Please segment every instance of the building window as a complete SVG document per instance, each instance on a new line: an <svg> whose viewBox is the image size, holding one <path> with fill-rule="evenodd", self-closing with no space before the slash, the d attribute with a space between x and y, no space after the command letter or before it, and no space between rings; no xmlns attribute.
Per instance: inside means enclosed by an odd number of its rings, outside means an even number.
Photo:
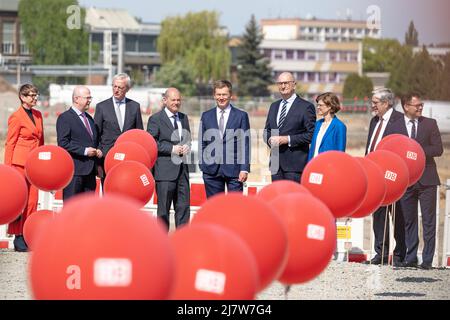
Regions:
<svg viewBox="0 0 450 320"><path fill-rule="evenodd" d="M338 52L336 51L330 51L329 54L329 61L338 61Z"/></svg>
<svg viewBox="0 0 450 320"><path fill-rule="evenodd" d="M297 75L296 76L298 81L303 81L301 82L305 81L305 72L297 72Z"/></svg>
<svg viewBox="0 0 450 320"><path fill-rule="evenodd" d="M304 60L305 58L305 51L303 50L297 50L297 60Z"/></svg>
<svg viewBox="0 0 450 320"><path fill-rule="evenodd" d="M266 58L271 59L272 50L270 49L264 49L263 52L263 54Z"/></svg>
<svg viewBox="0 0 450 320"><path fill-rule="evenodd" d="M306 54L306 60L312 61L316 61L317 60L316 56L316 52L312 51L307 51Z"/></svg>
<svg viewBox="0 0 450 320"><path fill-rule="evenodd" d="M337 82L337 73L335 72L331 72L333 73L329 73L328 80L330 82Z"/></svg>
<svg viewBox="0 0 450 320"><path fill-rule="evenodd" d="M2 49L2 54L14 54L15 52L15 40L16 36L15 27L15 22L4 22L3 25Z"/></svg>
<svg viewBox="0 0 450 320"><path fill-rule="evenodd" d="M138 48L139 52L145 53L156 52L156 38L155 36L147 35L140 35L138 38Z"/></svg>
<svg viewBox="0 0 450 320"><path fill-rule="evenodd" d="M274 50L274 59L277 60L282 60L283 58L283 51L281 50Z"/></svg>
<svg viewBox="0 0 450 320"><path fill-rule="evenodd" d="M294 58L294 50L286 50L286 59L289 60L293 60Z"/></svg>
<svg viewBox="0 0 450 320"><path fill-rule="evenodd" d="M353 51L351 52L350 53L350 61L353 62L359 61L358 60L358 52Z"/></svg>
<svg viewBox="0 0 450 320"><path fill-rule="evenodd" d="M326 77L326 73L321 72L317 74L319 74L319 82L322 82L323 83L327 81Z"/></svg>
<svg viewBox="0 0 450 320"><path fill-rule="evenodd" d="M316 80L316 74L313 72L307 72L306 81L307 82L315 82Z"/></svg>
<svg viewBox="0 0 450 320"><path fill-rule="evenodd" d="M20 54L28 55L29 53L29 49L26 43L23 28L24 27L20 26Z"/></svg>

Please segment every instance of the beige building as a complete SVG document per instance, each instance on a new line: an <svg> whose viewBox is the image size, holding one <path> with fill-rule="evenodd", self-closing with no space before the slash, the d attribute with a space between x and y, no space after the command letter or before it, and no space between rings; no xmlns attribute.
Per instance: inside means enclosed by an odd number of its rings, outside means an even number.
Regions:
<svg viewBox="0 0 450 320"><path fill-rule="evenodd" d="M348 74L355 73L362 75L362 38L367 37L380 37L380 30L368 29L365 21L301 19L262 19L261 24L264 37L261 47L266 57L270 59L275 78L284 71L292 72L301 85L301 92L309 96L313 96L323 92L330 91L342 95L344 82Z"/></svg>

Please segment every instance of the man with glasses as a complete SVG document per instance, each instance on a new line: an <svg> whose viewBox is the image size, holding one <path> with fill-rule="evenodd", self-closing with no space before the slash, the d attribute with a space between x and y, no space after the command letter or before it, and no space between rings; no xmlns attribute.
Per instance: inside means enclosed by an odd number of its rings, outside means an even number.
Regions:
<svg viewBox="0 0 450 320"><path fill-rule="evenodd" d="M405 220L405 236L407 251L403 267L417 267L418 259L417 255L419 243L418 228L418 204L420 203L422 216L423 236L423 241L424 245L422 253L422 264L419 266L424 269L431 269L435 250L436 236L436 209L437 187L440 182L434 158L442 155L443 151L443 147L440 132L436 120L422 116L423 107L424 105L419 94L415 93L411 93L402 97L401 102L404 112L404 117L397 122L402 134L406 135L415 140L422 146L426 156L426 162L425 169L419 181L407 189L400 202Z"/></svg>
<svg viewBox="0 0 450 320"><path fill-rule="evenodd" d="M283 180L291 180L300 183L301 175L308 159L309 147L314 132L316 119L316 114L314 105L308 101L303 99L295 93L296 86L296 82L292 74L288 72L284 72L277 78L277 83L282 99L275 101L270 107L265 125L264 136L265 141L271 149L270 164L270 169L272 176L272 181Z"/></svg>
<svg viewBox="0 0 450 320"><path fill-rule="evenodd" d="M119 136L125 131L133 129L143 129L143 125L140 107L139 103L128 98L126 98L126 94L129 90L131 86L131 79L127 74L123 73L114 76L112 86L113 96L97 104L94 119L96 125L98 130L99 138L99 148L103 154L103 158L101 162L102 168L102 186L105 178L103 167L104 158L113 146Z"/></svg>
<svg viewBox="0 0 450 320"><path fill-rule="evenodd" d="M68 151L72 157L74 162L74 174L73 178L67 187L63 189L63 199L64 201L77 194L85 192L95 191L96 187L97 161L103 155L101 150L97 149L98 145L98 135L93 118L86 112L89 108L92 99L90 91L86 86L78 86L74 88L72 98L73 104L71 108L60 115L56 121L57 141L58 145Z"/></svg>
<svg viewBox="0 0 450 320"><path fill-rule="evenodd" d="M395 94L389 89L383 87L373 91L372 101L371 99L373 117L370 122L367 142L366 147L366 154L374 151L382 138L390 134L400 133L398 128L396 122L403 119L403 113L394 110L395 100ZM385 222L388 215L386 205L377 209L372 215L373 221L373 228L375 240L374 247L376 254L374 258L366 262L377 265L382 264L388 264L389 246L389 221ZM403 215L400 206L396 203L395 215L394 236L396 244L394 251L393 264L396 266L402 265L406 252Z"/></svg>

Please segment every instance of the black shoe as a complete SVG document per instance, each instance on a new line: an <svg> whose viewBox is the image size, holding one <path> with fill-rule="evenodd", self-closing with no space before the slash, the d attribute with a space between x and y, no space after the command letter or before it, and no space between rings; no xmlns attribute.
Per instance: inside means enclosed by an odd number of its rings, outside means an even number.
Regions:
<svg viewBox="0 0 450 320"><path fill-rule="evenodd" d="M380 265L382 261L381 257L375 256L374 258L369 261L365 261L364 264ZM387 257L383 259L383 265L386 265L388 263L388 259Z"/></svg>
<svg viewBox="0 0 450 320"><path fill-rule="evenodd" d="M426 270L430 270L432 269L432 265L429 263L422 263L419 267L422 269Z"/></svg>
<svg viewBox="0 0 450 320"><path fill-rule="evenodd" d="M417 268L417 266L418 268L417 261L410 262L406 261L405 261L400 265L399 266L399 267L408 268Z"/></svg>
<svg viewBox="0 0 450 320"><path fill-rule="evenodd" d="M22 235L16 235L13 242L14 246L14 250L17 252L26 252L28 251L28 247Z"/></svg>

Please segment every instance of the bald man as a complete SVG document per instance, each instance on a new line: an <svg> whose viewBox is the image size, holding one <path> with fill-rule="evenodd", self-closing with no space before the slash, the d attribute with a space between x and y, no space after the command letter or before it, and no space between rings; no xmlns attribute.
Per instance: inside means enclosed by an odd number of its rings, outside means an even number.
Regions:
<svg viewBox="0 0 450 320"><path fill-rule="evenodd" d="M271 149L270 164L270 169L272 176L272 181L283 180L291 180L300 183L301 175L307 162L309 148L315 128L316 116L314 105L308 101L303 99L295 93L296 85L296 81L293 75L288 72L283 72L277 79L277 83L282 99L275 101L270 107L265 125L264 140Z"/></svg>
<svg viewBox="0 0 450 320"><path fill-rule="evenodd" d="M67 187L63 189L63 199L64 201L77 194L85 192L94 192L96 188L97 160L102 157L102 153L98 148L98 134L92 117L86 112L89 108L90 103L92 99L89 88L82 86L78 86L74 88L72 99L72 107L59 116L56 123L57 139L58 146L62 147L68 151L72 157L74 162L74 175L72 180Z"/></svg>
<svg viewBox="0 0 450 320"><path fill-rule="evenodd" d="M154 167L154 176L156 183L156 189L158 201L157 216L169 230L170 222L169 218L170 208L173 202L175 213L175 225L177 229L190 221L190 193L188 164L188 155L190 151L191 139L190 128L188 118L186 114L180 112L181 104L181 95L178 89L174 88L168 88L163 97L164 108L150 117L147 126L147 131L153 136L157 143L158 151L158 157Z"/></svg>

